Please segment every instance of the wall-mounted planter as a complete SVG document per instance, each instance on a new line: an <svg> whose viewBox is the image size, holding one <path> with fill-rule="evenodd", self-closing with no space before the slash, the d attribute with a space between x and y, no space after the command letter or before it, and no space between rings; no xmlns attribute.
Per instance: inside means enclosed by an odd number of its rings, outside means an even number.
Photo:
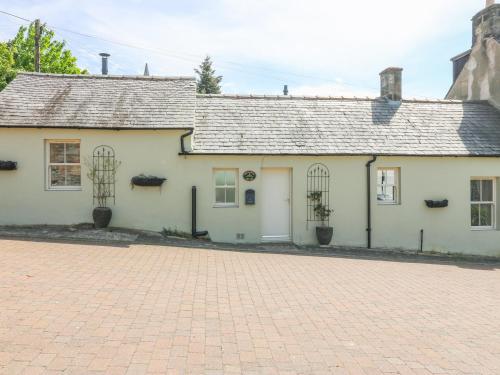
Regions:
<svg viewBox="0 0 500 375"><path fill-rule="evenodd" d="M17 168L17 163L12 161L0 161L0 170L16 170Z"/></svg>
<svg viewBox="0 0 500 375"><path fill-rule="evenodd" d="M137 176L134 176L131 181L132 186L154 187L158 187L162 185L166 180L166 178L157 177L155 176L150 176L141 175Z"/></svg>
<svg viewBox="0 0 500 375"><path fill-rule="evenodd" d="M440 208L447 207L448 205L448 200L446 199L442 200L425 200L426 206L430 208Z"/></svg>

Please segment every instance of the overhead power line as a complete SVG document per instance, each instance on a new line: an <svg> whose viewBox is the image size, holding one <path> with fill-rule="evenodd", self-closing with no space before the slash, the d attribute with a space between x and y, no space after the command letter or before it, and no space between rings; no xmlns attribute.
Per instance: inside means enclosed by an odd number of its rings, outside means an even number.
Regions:
<svg viewBox="0 0 500 375"><path fill-rule="evenodd" d="M355 88L361 88L374 90L378 90L378 88L353 84L342 81L312 75L302 74L292 72L280 71L271 68L261 67L254 67L236 62L224 60L219 60L218 64L223 66L227 69L237 71L244 74L269 78L282 82L288 82L299 83L290 79L290 75L299 78L303 78L332 83L342 86L347 86ZM51 28L83 37L90 38L117 45L128 48L137 49L155 53L161 55L171 58L187 61L198 64L202 57L194 54L176 52L134 44L114 39L105 38L100 36L77 31L49 24L45 24ZM30 23L34 21L9 12L0 10L0 13ZM271 73L272 75L265 73L259 73L259 71ZM287 77L283 76L279 77L273 74L284 75Z"/></svg>

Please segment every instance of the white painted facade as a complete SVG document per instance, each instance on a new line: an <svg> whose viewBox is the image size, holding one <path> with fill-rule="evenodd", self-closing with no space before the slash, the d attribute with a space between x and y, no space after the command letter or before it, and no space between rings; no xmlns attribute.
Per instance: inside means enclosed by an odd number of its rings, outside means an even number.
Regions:
<svg viewBox="0 0 500 375"><path fill-rule="evenodd" d="M261 243L263 232L263 202L274 197L263 196L263 181L269 168L284 168L290 172L290 229L292 241L297 244L316 244L315 224L307 221L306 171L310 165L319 162L326 165L330 172L330 206L335 210L331 219L334 230L332 245L366 247L366 163L371 156L246 156L180 155L179 137L186 130L125 130L15 129L1 128L0 133L0 160L12 160L18 162L18 171L0 171L0 225L15 224L73 224L92 221L92 182L85 177L86 169L82 164L82 188L74 191L49 191L46 187L46 141L53 139L81 140L81 159L91 156L94 147L105 144L114 148L117 159L122 162L117 174L116 199L111 226L146 229L158 231L165 228L191 232L191 186L198 187L198 230L208 230L212 241ZM497 183L500 176L500 159L493 157L379 157L372 167L372 246L376 248L401 248L416 251L420 245L420 229L424 230L423 251L449 252L500 256L499 205L495 205L495 227L487 230L475 230L471 229L470 180L474 177L493 177ZM238 205L233 207L215 207L213 171L218 168L229 168L238 170ZM376 168L398 167L400 172L400 203L395 205L383 205L376 203ZM142 173L169 178L161 188L130 187L131 177ZM449 200L449 207L430 209L424 203L424 199L445 199ZM256 205L245 205L244 194L246 189L254 189L256 193ZM258 177L252 182L245 181L241 174L247 170L254 170ZM496 188L495 201L500 202L499 192ZM237 233L245 235L243 239L237 239Z"/></svg>

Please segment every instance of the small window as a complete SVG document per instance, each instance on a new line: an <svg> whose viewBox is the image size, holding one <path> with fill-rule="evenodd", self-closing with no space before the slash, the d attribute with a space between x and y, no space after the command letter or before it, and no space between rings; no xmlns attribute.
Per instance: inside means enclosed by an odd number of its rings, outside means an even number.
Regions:
<svg viewBox="0 0 500 375"><path fill-rule="evenodd" d="M399 204L399 168L377 168L377 199L378 203L383 204Z"/></svg>
<svg viewBox="0 0 500 375"><path fill-rule="evenodd" d="M470 193L471 215L471 227L475 229L493 229L495 225L495 180L492 178L472 178L470 184Z"/></svg>
<svg viewBox="0 0 500 375"><path fill-rule="evenodd" d="M81 188L81 175L80 152L80 143L78 140L72 141L47 141L47 188L51 190L75 190Z"/></svg>
<svg viewBox="0 0 500 375"><path fill-rule="evenodd" d="M215 194L215 206L237 206L237 170L231 169L225 170L214 170Z"/></svg>

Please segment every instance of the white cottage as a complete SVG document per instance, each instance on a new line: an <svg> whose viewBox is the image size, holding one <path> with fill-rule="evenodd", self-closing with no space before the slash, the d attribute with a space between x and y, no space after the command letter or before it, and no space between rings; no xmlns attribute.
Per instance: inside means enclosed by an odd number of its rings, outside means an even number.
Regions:
<svg viewBox="0 0 500 375"><path fill-rule="evenodd" d="M401 68L388 68L381 73L381 96L377 98L207 95L196 95L194 78L94 76L76 76L22 73L0 94L0 160L17 162L17 170L0 170L0 225L19 224L72 224L92 221L92 210L95 204L95 183L87 177L89 167L101 151L122 162L108 188L112 193L108 202L113 211L111 226L156 230L169 229L197 234L206 230L213 241L250 243L285 241L301 244L317 244L315 228L320 225L313 196L319 194L321 206L334 212L326 221L335 229L331 245L451 252L500 256L500 131L500 111L490 102L483 100L408 100L401 97ZM131 186L132 178L149 175L167 179L161 187ZM197 193L195 216L192 201L193 185ZM13 163L0 163L0 169L9 169Z"/></svg>

